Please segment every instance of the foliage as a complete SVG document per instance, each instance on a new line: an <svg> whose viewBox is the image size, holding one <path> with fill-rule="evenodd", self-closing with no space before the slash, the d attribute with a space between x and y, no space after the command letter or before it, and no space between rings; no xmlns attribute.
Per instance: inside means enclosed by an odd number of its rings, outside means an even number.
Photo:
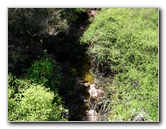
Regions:
<svg viewBox="0 0 166 129"><path fill-rule="evenodd" d="M40 58L34 62L31 66L27 71L26 78L28 77L30 80L36 83L45 85L45 86L50 88L53 92L57 93L59 88L59 90L60 90L62 83L64 83L66 82L63 82L63 81L64 77L64 75L63 75L61 66L54 60L50 58L46 57L48 58Z"/></svg>
<svg viewBox="0 0 166 129"><path fill-rule="evenodd" d="M28 70L28 74L30 79L35 81L36 83L43 84L47 83L50 78L51 78L52 74L53 67L51 62L50 62L49 58L41 58L43 59L36 60Z"/></svg>
<svg viewBox="0 0 166 129"><path fill-rule="evenodd" d="M47 8L43 9L31 8L8 8L8 37L9 65L8 88L8 108L9 112L8 116L10 121L51 121L73 120L81 120L86 110L83 96L86 95L87 89L84 89L76 82L77 78L81 78L92 83L98 83L102 85L108 94L108 100L112 101L104 106L108 109L112 109L112 113L109 118L110 121L116 121L121 120L126 121L133 118L143 110L145 110L146 120L158 121L158 10L154 8L105 8L101 9L83 8ZM97 13L94 17L89 14L90 10L95 10ZM91 64L92 69L89 68ZM67 114L69 109L69 114Z"/></svg>
<svg viewBox="0 0 166 129"><path fill-rule="evenodd" d="M9 74L9 78L8 95L8 120L11 121L60 121L65 120L62 115L62 112L66 112L66 111L62 106L61 98L60 98L58 94L55 94L49 90L50 89L44 87L43 85L35 83L31 83L31 81L13 78L11 74ZM15 89L15 85L17 85L17 90ZM53 104L53 100L55 101Z"/></svg>
<svg viewBox="0 0 166 129"><path fill-rule="evenodd" d="M129 120L132 109L136 109L138 113L143 107L153 121L158 121L158 10L154 8L153 9L147 8L131 9L133 8L112 8L108 9L106 8L102 9L96 17L94 21L85 32L81 38L81 42L84 43L90 44L87 54L92 58L92 65L94 70L97 75L101 74L104 77L108 77L112 81L114 86L108 84L107 86L111 93L112 93L110 97L112 101L110 105L113 109L116 116L119 115L121 116L123 120Z"/></svg>
<svg viewBox="0 0 166 129"><path fill-rule="evenodd" d="M46 9L28 8L9 8L8 11L8 32L9 30L8 37L9 41L8 45L9 53L9 69L13 74L18 75L22 74L21 68L28 68L31 64L33 60L31 59L37 59L39 55L40 57L45 55L46 49L44 49L44 43L43 39L52 35L56 35L62 32L67 32L68 30L68 23L65 18L61 18L61 13L64 9L54 9L50 8Z"/></svg>
<svg viewBox="0 0 166 129"><path fill-rule="evenodd" d="M81 12L85 12L89 9L87 8L67 8L62 12L61 16L63 19L63 17L67 19L68 19L69 22L76 22L79 16L79 14L83 13Z"/></svg>
<svg viewBox="0 0 166 129"><path fill-rule="evenodd" d="M82 64L78 64L77 62L84 62L83 56L85 49L79 44L78 37L80 35L79 31L80 25L78 21L80 14L85 13L89 9L78 8L74 9L64 8L47 8L43 9L31 8L9 8L8 11L8 39L9 63L9 72L16 76L11 80L13 81L8 80L9 85L10 85L8 90L9 94L9 108L10 114L13 112L14 116L9 115L10 120L18 120L16 112L14 109L19 109L23 111L26 108L21 109L19 105L22 102L26 105L28 99L25 100L25 93L28 98L31 98L31 92L38 90L40 93L40 95L45 94L44 97L49 98L48 102L45 108L41 107L46 110L45 115L41 116L43 120L47 118L48 119L55 120L56 116L60 121L59 115L60 113L62 118L63 116L59 110L64 108L61 106L55 96L60 96L60 99L65 100L65 105L63 101L63 104L70 110L70 114L72 112L71 103L75 103L73 100L75 94L78 86L75 82L75 78L81 70L77 70L82 68ZM41 92L40 87L44 87L50 89L50 91ZM37 119L37 115L30 118L24 118L28 121L33 119ZM32 104L32 109L38 99L37 97ZM53 102L51 110L47 110L49 106ZM18 94L22 96L18 99L14 96L18 96ZM52 112L52 115L48 117L49 112ZM27 105L27 111L31 109ZM52 100L52 91L54 95L53 100ZM20 90L21 87L21 94L18 93ZM10 108L13 104L14 108ZM24 112L24 117L26 114L28 113ZM19 119L23 121L23 117ZM40 89L35 89L36 86ZM56 105L58 106L53 106L53 104ZM56 112L57 109L57 115L55 114Z"/></svg>

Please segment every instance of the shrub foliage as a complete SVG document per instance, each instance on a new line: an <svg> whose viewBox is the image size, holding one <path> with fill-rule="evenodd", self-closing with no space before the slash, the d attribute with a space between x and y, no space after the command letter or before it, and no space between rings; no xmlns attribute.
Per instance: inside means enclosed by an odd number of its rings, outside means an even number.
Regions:
<svg viewBox="0 0 166 129"><path fill-rule="evenodd" d="M41 84L33 83L30 80L16 79L10 74L8 78L9 78L8 95L8 117L9 121L61 121L65 120L62 115L62 112L66 112L66 111L62 106L61 98L60 98L58 94L55 94L48 89L50 88L47 88Z"/></svg>
<svg viewBox="0 0 166 129"><path fill-rule="evenodd" d="M114 111L114 115L110 116L110 120L120 120L118 119L129 120L132 110L136 110L137 113L144 109L148 114L152 120L157 121L158 119L158 9L152 8L153 9L145 8L113 8L107 9L107 8L101 10L93 22L85 32L81 39L82 43L90 44L90 46L87 53L93 60L92 64L95 72L98 76L103 74L103 77L108 77L113 84L106 85L112 94L110 95L111 101L110 105Z"/></svg>

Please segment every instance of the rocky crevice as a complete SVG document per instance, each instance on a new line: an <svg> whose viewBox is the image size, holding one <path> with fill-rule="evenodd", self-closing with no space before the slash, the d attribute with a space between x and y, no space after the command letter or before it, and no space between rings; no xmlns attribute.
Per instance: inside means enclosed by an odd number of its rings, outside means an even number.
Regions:
<svg viewBox="0 0 166 129"><path fill-rule="evenodd" d="M72 99L68 100L71 102L66 102L70 104L68 104L69 110L68 120L71 121L108 121L108 115L111 110L107 105L109 102L106 92L104 90L103 86L98 83L100 82L95 81L92 77L89 71L90 71L91 67L91 61L88 56L83 55L86 57L79 56L82 57L82 62L77 62L75 63L76 67L80 74L75 78L76 86L76 87L72 96ZM84 31L85 31L89 24L89 23L88 19L93 18L94 18L96 14L97 14L95 10L90 10L86 13L82 13L77 21L77 22L79 26L77 32L77 34L75 32L74 35L81 35L82 35ZM89 45L85 46L88 47L88 46ZM80 65L81 63L81 67ZM78 69L77 67L78 65Z"/></svg>
<svg viewBox="0 0 166 129"><path fill-rule="evenodd" d="M78 79L77 82L78 83L82 86L87 90L87 94L89 95L82 95L81 98L83 98L84 104L84 105L86 108L86 113L82 117L82 121L108 121L108 118L112 111L111 112L111 108L108 108L110 107L106 105L111 101L107 98L107 94L104 90L103 86L99 85L100 84L93 82L95 83L86 82L80 79ZM87 97L82 97L85 96Z"/></svg>

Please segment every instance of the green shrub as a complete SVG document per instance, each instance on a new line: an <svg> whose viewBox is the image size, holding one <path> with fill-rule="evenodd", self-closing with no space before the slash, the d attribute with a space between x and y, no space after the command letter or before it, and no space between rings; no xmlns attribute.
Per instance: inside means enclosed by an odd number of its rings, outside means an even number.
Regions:
<svg viewBox="0 0 166 129"><path fill-rule="evenodd" d="M40 59L35 61L27 71L28 71L27 74L29 79L36 83L45 85L45 86L50 88L51 90L52 91L57 92L57 88L59 88L59 87L63 81L62 82L63 78L62 69L60 65L55 61L55 63L52 59L48 58L42 58Z"/></svg>
<svg viewBox="0 0 166 129"><path fill-rule="evenodd" d="M33 80L37 83L43 84L47 82L48 82L48 81L52 75L53 66L52 65L49 58L41 58L43 59L36 60L28 70L28 72L29 78Z"/></svg>
<svg viewBox="0 0 166 129"><path fill-rule="evenodd" d="M104 8L99 12L94 21L85 32L81 38L81 42L84 43L90 44L87 54L93 59L92 65L96 72L96 74L101 74L111 79L109 81L113 81L111 85L107 85L107 86L111 93L113 88L114 90L113 94L109 97L113 100L110 105L114 110L115 116L119 116L124 120L129 120L132 109L136 109L136 113L144 109L149 115L151 120L158 121L158 9L152 8L109 8L111 9Z"/></svg>
<svg viewBox="0 0 166 129"><path fill-rule="evenodd" d="M9 76L8 96L8 120L11 121L62 121L67 119L63 118L62 112L66 112L66 110L62 107L62 103L61 99L58 94L55 94L52 92L47 88L41 84L33 83L31 83L31 81L11 78L13 77L10 74ZM12 83L12 82L14 82L13 86ZM17 88L15 87L16 85L17 87Z"/></svg>

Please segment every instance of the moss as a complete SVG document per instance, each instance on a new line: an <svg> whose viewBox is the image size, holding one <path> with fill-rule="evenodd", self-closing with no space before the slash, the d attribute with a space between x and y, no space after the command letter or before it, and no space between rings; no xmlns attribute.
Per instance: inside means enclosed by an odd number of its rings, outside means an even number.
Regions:
<svg viewBox="0 0 166 129"><path fill-rule="evenodd" d="M90 72L86 72L84 77L84 81L91 82L89 83L94 83L94 78Z"/></svg>

